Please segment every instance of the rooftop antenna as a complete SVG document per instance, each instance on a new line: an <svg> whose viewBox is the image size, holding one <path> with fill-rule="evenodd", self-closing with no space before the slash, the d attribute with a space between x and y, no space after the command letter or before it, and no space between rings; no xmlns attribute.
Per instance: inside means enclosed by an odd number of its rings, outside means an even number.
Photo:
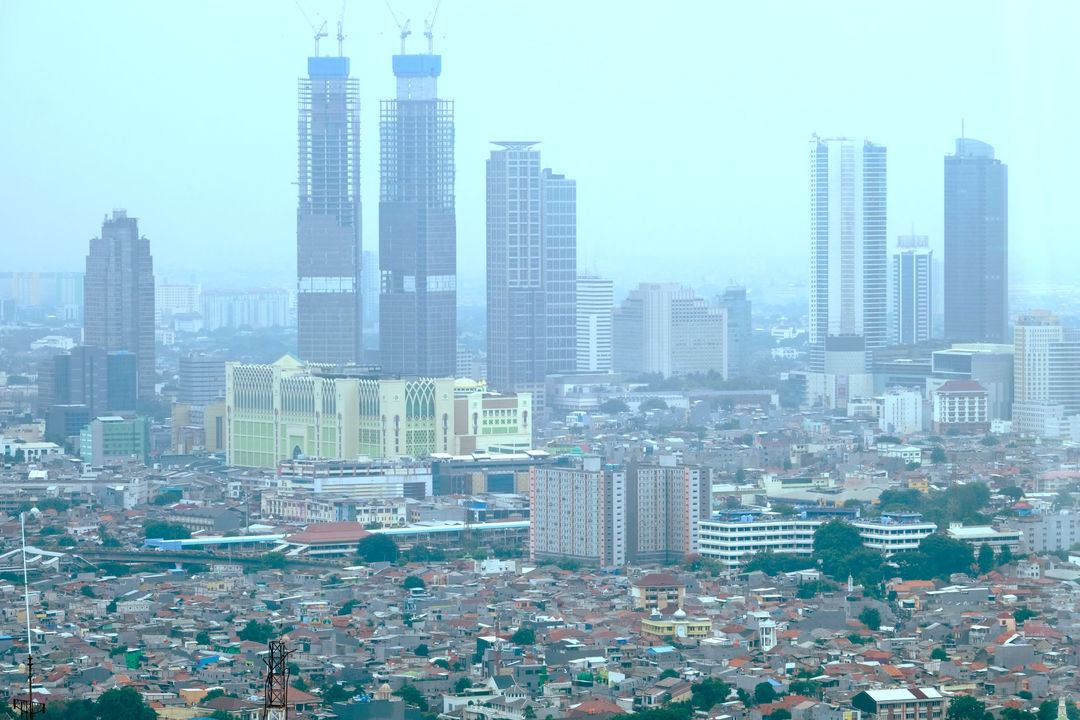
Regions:
<svg viewBox="0 0 1080 720"><path fill-rule="evenodd" d="M411 34L409 27L412 20L407 18L403 25L394 12L390 4L389 0L385 0L387 7L391 14L394 21L398 26L400 31L401 53L403 56L405 53L405 43L407 36Z"/></svg>
<svg viewBox="0 0 1080 720"><path fill-rule="evenodd" d="M319 42L322 37L327 37L325 30L326 24L325 20L318 29L310 19L298 0L294 0L295 3L305 20L309 25L314 33L315 51L315 56L319 57ZM340 22L339 25L339 43L341 38L340 35Z"/></svg>
<svg viewBox="0 0 1080 720"><path fill-rule="evenodd" d="M427 39L428 45L428 54L433 54L433 31L438 12L441 5L441 0L437 0L436 5L431 17L430 21L425 20L425 32L424 34Z"/></svg>
<svg viewBox="0 0 1080 720"><path fill-rule="evenodd" d="M26 697L16 697L12 699L12 707L19 715L22 720L32 720L36 714L43 713L45 708L43 704L35 701L33 695L32 644L26 551L25 534L25 513L20 513L21 538L22 542L22 558L24 581L24 598L26 618L27 638L27 659L26 663L28 692Z"/></svg>

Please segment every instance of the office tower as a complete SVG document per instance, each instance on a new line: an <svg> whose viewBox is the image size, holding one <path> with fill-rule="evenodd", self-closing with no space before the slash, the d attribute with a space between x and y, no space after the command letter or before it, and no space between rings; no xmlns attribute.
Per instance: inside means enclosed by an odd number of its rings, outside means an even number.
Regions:
<svg viewBox="0 0 1080 720"><path fill-rule="evenodd" d="M116 351L108 354L106 363L107 373L107 404L108 410L111 414L122 413L132 413L136 410L138 393L137 386L138 371L137 358L134 354L126 351Z"/></svg>
<svg viewBox="0 0 1080 720"><path fill-rule="evenodd" d="M945 337L950 340L997 343L1008 342L1008 195L1007 166L995 158L993 146L968 138L956 139L956 152L944 158L944 301Z"/></svg>
<svg viewBox="0 0 1080 720"><path fill-rule="evenodd" d="M1007 420L1011 418L1014 399L1014 344L955 344L949 349L932 352L932 376L927 381L928 394L938 386L951 379L975 380L989 391L989 416L991 420Z"/></svg>
<svg viewBox="0 0 1080 720"><path fill-rule="evenodd" d="M441 56L430 54L394 55L393 70L397 80L397 98L380 102L380 151L379 260L382 277L380 303L380 363L385 373L441 377L453 374L456 356L456 226L454 184L454 137L453 102L437 98L437 79L441 72Z"/></svg>
<svg viewBox="0 0 1080 720"><path fill-rule="evenodd" d="M614 296L612 280L595 276L583 275L578 277L576 298L577 346L576 372L582 373L587 372L608 373L613 371L613 322Z"/></svg>
<svg viewBox="0 0 1080 720"><path fill-rule="evenodd" d="M751 316L751 303L747 298L746 287L729 286L717 300L717 305L727 310L727 357L729 377L743 377L750 371L752 323Z"/></svg>
<svg viewBox="0 0 1080 720"><path fill-rule="evenodd" d="M933 255L926 236L911 235L898 237L897 249L892 258L893 292L893 344L908 345L927 342L932 338L933 278Z"/></svg>
<svg viewBox="0 0 1080 720"><path fill-rule="evenodd" d="M361 277L361 227L359 81L349 77L349 57L308 57L308 77L299 81L299 191L297 217L297 319L299 355L304 361L333 364L353 364L363 360Z"/></svg>
<svg viewBox="0 0 1080 720"><path fill-rule="evenodd" d="M107 404L107 355L101 347L77 346L68 353L54 356L47 361L39 374L39 404L45 414L52 405L85 405L91 416L105 413L109 408Z"/></svg>
<svg viewBox="0 0 1080 720"><path fill-rule="evenodd" d="M361 293L363 300L363 329L366 334L377 334L379 318L380 272L377 252L369 251L363 251L362 256L361 285ZM365 343L366 346L377 349L378 343Z"/></svg>
<svg viewBox="0 0 1080 720"><path fill-rule="evenodd" d="M531 142L499 142L487 161L487 333L489 383L496 390L542 392L545 375L574 372L577 353L575 311L576 279L576 189L574 181L541 168L540 153Z"/></svg>
<svg viewBox="0 0 1080 720"><path fill-rule="evenodd" d="M179 383L180 387L178 403L196 406L204 406L225 397L225 360L202 354L192 354L179 360Z"/></svg>
<svg viewBox="0 0 1080 720"><path fill-rule="evenodd" d="M716 373L727 379L726 346L727 342L726 309L709 305L705 300L695 297L690 289L674 284L640 284L614 312L614 370L634 375L659 374L663 376Z"/></svg>
<svg viewBox="0 0 1080 720"><path fill-rule="evenodd" d="M1031 310L1017 320L1014 331L1014 389L1013 420L1018 432L1048 437L1055 437L1071 433L1068 429L1069 419L1080 414L1080 331L1063 326L1057 316L1045 310Z"/></svg>
<svg viewBox="0 0 1080 720"><path fill-rule="evenodd" d="M91 239L84 281L84 344L103 348L106 352L125 351L135 354L137 371L137 398L140 403L154 400L156 379L155 362L154 310L155 292L152 258L148 238L138 236L137 218L129 218L124 210L114 210L112 217L104 220L100 238Z"/></svg>
<svg viewBox="0 0 1080 720"><path fill-rule="evenodd" d="M844 139L823 139L815 135L811 141L810 172L810 367L815 372L847 372L855 353L861 352L865 355L864 372L869 372L871 352L887 345L886 148L867 141L860 142ZM837 353L837 367L830 367L829 351Z"/></svg>

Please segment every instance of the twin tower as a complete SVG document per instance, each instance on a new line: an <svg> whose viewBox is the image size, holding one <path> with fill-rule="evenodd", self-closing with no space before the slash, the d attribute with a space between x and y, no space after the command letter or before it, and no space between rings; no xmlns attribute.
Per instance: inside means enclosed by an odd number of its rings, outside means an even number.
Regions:
<svg viewBox="0 0 1080 720"><path fill-rule="evenodd" d="M396 98L380 102L379 284L379 336L378 363L385 374L452 377L456 358L456 235L453 101L438 99L437 80L441 72L441 56L432 54L393 55L392 66L397 82ZM360 194L360 82L350 77L349 57L308 57L308 77L299 80L297 255L298 352L302 361L340 366L369 363L375 358L364 353L363 304L362 276L372 270L362 268L362 206Z"/></svg>

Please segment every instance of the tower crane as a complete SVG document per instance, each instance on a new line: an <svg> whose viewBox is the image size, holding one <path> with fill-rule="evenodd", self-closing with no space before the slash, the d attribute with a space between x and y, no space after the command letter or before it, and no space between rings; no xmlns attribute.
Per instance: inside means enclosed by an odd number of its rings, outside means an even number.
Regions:
<svg viewBox="0 0 1080 720"><path fill-rule="evenodd" d="M438 12L441 5L441 0L437 0L434 10L431 17L430 21L425 20L425 32L424 34L427 39L428 47L428 54L433 54L433 31Z"/></svg>
<svg viewBox="0 0 1080 720"><path fill-rule="evenodd" d="M310 19L298 0L294 0L297 7L306 21L309 25L314 33L315 51L315 56L319 57L319 42L321 38L328 36L325 31L326 24L325 20L320 27L316 28L315 24ZM340 22L339 24L339 37L340 35ZM340 43L341 37L338 38Z"/></svg>
<svg viewBox="0 0 1080 720"><path fill-rule="evenodd" d="M394 12L390 4L389 0L386 0L386 5L392 16L400 31L401 53L403 56L405 53L405 42L407 37L412 33L409 27L412 20L407 18L403 25Z"/></svg>

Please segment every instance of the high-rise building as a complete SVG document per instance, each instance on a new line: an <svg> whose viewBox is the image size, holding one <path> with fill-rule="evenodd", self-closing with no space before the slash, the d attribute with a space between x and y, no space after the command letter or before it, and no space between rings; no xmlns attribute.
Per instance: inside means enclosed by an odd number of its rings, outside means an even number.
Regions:
<svg viewBox="0 0 1080 720"><path fill-rule="evenodd" d="M114 210L112 217L104 219L101 237L90 240L90 251L86 258L86 271L84 281L84 344L100 347L108 352L126 351L135 354L137 370L137 398L140 403L154 400L156 380L154 318L155 288L149 239L139 236L137 218L129 218L124 210Z"/></svg>
<svg viewBox="0 0 1080 720"><path fill-rule="evenodd" d="M456 235L453 101L438 99L437 79L441 72L441 56L432 54L393 55L393 70L397 80L397 98L380 102L380 153L379 258L381 273L379 360L384 371L393 374L435 376L451 376L456 366Z"/></svg>
<svg viewBox="0 0 1080 720"><path fill-rule="evenodd" d="M299 355L304 361L335 364L361 363L363 359L361 277L361 226L359 81L349 77L349 57L308 57L308 77L299 80L299 158L297 228L297 322Z"/></svg>
<svg viewBox="0 0 1080 720"><path fill-rule="evenodd" d="M1045 310L1031 310L1017 320L1014 331L1014 392L1013 419L1016 431L1046 437L1055 437L1072 433L1068 425L1080 423L1080 366L1080 331L1063 326L1057 316Z"/></svg>
<svg viewBox="0 0 1080 720"><path fill-rule="evenodd" d="M657 464L635 464L625 467L603 468L599 457L587 456L579 459L531 469L530 475L530 558L537 560L570 559L594 566L616 567L628 564L673 564L699 551L699 521L709 516L711 475L704 467L677 465L672 457L662 457Z"/></svg>
<svg viewBox="0 0 1080 720"><path fill-rule="evenodd" d="M200 310L206 330L246 327L251 328L284 327L289 324L289 310L290 302L289 291L283 288L261 288L246 290L227 290L205 291L200 294Z"/></svg>
<svg viewBox="0 0 1080 720"><path fill-rule="evenodd" d="M613 283L610 279L587 275L580 275L577 280L576 302L577 344L576 371L580 373L607 373L613 371L613 321L614 299Z"/></svg>
<svg viewBox="0 0 1080 720"><path fill-rule="evenodd" d="M850 366L849 355L861 350L866 356L865 369L869 373L871 351L886 346L888 337L887 303L886 168L886 148L868 141L858 142L846 139L823 139L816 136L811 139L810 162L810 367L813 372L832 372L826 357L829 351L840 353L840 365Z"/></svg>
<svg viewBox="0 0 1080 720"><path fill-rule="evenodd" d="M730 286L717 298L717 305L727 310L727 351L728 377L743 377L750 371L751 338L752 334L751 303L747 296L746 287Z"/></svg>
<svg viewBox="0 0 1080 720"><path fill-rule="evenodd" d="M531 142L499 142L500 149L492 151L487 163L487 357L489 382L495 390L542 393L545 375L574 372L577 351L575 314L576 276L576 183L541 167L540 153Z"/></svg>
<svg viewBox="0 0 1080 720"><path fill-rule="evenodd" d="M379 318L380 275L378 256L374 251L365 251L362 253L361 292L363 300L363 329L365 333L373 336L377 333ZM378 349L378 343L366 343L366 346L373 349Z"/></svg>
<svg viewBox="0 0 1080 720"><path fill-rule="evenodd" d="M50 358L39 374L39 402L44 413L53 405L85 405L91 416L104 413L109 409L107 405L107 355L102 348L91 346L77 346L68 353L56 355Z"/></svg>
<svg viewBox="0 0 1080 720"><path fill-rule="evenodd" d="M927 236L899 236L897 248L892 258L893 292L893 344L907 345L929 342L933 333L932 313L933 305L933 256Z"/></svg>
<svg viewBox="0 0 1080 720"><path fill-rule="evenodd" d="M180 389L178 403L196 406L204 406L223 398L225 394L225 359L194 353L180 359L179 366L179 381Z"/></svg>
<svg viewBox="0 0 1080 720"><path fill-rule="evenodd" d="M172 316L199 312L199 286L190 284L157 284L155 291L155 323L159 325L170 323Z"/></svg>
<svg viewBox="0 0 1080 720"><path fill-rule="evenodd" d="M614 312L614 367L616 371L634 374L659 374L663 376L716 373L727 379L726 340L726 309L710 305L705 300L695 297L690 289L674 284L640 284Z"/></svg>
<svg viewBox="0 0 1080 720"><path fill-rule="evenodd" d="M107 406L110 414L125 413L132 413L137 409L138 389L138 357L132 353L125 351L116 351L108 354L106 366L107 370Z"/></svg>
<svg viewBox="0 0 1080 720"><path fill-rule="evenodd" d="M1008 342L1008 193L1007 166L995 158L993 146L970 138L956 139L955 153L944 158L944 302L945 338L956 341L1002 343Z"/></svg>

